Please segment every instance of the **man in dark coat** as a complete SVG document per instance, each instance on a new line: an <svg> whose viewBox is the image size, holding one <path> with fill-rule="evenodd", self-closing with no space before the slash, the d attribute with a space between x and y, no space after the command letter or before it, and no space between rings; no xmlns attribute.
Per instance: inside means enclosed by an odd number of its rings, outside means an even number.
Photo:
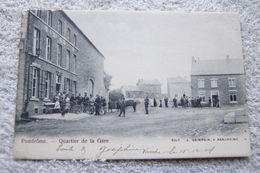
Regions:
<svg viewBox="0 0 260 173"><path fill-rule="evenodd" d="M134 100L133 105L134 112L136 112L136 100Z"/></svg>
<svg viewBox="0 0 260 173"><path fill-rule="evenodd" d="M165 95L164 103L165 101L165 107L168 108L168 99Z"/></svg>
<svg viewBox="0 0 260 173"><path fill-rule="evenodd" d="M154 98L153 102L153 106L156 107L157 107L157 102L155 98Z"/></svg>
<svg viewBox="0 0 260 173"><path fill-rule="evenodd" d="M99 110L100 112L100 108L101 100L99 94L95 95L98 97L95 99L95 115L100 115Z"/></svg>
<svg viewBox="0 0 260 173"><path fill-rule="evenodd" d="M147 96L144 102L145 106L146 115L147 114L149 114L148 110L149 102L148 96Z"/></svg>
<svg viewBox="0 0 260 173"><path fill-rule="evenodd" d="M209 107L211 107L211 98L209 96Z"/></svg>
<svg viewBox="0 0 260 173"><path fill-rule="evenodd" d="M120 117L123 112L123 117L125 117L125 109L126 103L125 105L125 101L124 97L120 103L120 114L117 116Z"/></svg>
<svg viewBox="0 0 260 173"><path fill-rule="evenodd" d="M108 106L108 110L111 110L111 114L112 112L112 101L113 100L109 99Z"/></svg>
<svg viewBox="0 0 260 173"><path fill-rule="evenodd" d="M177 101L176 97L174 97L173 102L175 108L177 108Z"/></svg>

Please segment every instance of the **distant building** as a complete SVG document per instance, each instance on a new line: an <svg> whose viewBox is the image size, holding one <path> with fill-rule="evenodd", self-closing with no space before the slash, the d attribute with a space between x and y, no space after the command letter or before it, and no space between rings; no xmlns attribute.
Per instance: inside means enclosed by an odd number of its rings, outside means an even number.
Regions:
<svg viewBox="0 0 260 173"><path fill-rule="evenodd" d="M191 97L191 89L190 82L186 80L186 79L179 76L178 77L168 78L167 81L167 85L168 97L171 99L173 99L175 96L179 101L184 94L185 94L185 96Z"/></svg>
<svg viewBox="0 0 260 173"><path fill-rule="evenodd" d="M137 86L122 86L121 89L122 94L123 94L126 99L143 99L145 96L144 91L142 90Z"/></svg>
<svg viewBox="0 0 260 173"><path fill-rule="evenodd" d="M144 91L145 98L147 95L150 98L160 98L161 96L161 84L162 86L161 82L156 79L154 80L147 80L139 79L137 83L137 85L140 89Z"/></svg>
<svg viewBox="0 0 260 173"><path fill-rule="evenodd" d="M63 11L51 11L33 10L25 13L22 18L20 50L19 55L19 64L18 85L17 96L16 119L19 120L22 115L35 115L44 113L44 107L46 103L53 102L54 95L58 92L66 92L70 96L79 94L83 95L84 92L95 95L97 93L102 95L106 93L106 90L104 86L104 57L85 35Z"/></svg>
<svg viewBox="0 0 260 173"><path fill-rule="evenodd" d="M202 60L195 61L192 57L191 81L191 94L193 98L197 98L198 96L202 98L202 104L208 104L209 98L211 98L212 102L212 106L215 106L215 101L218 96L221 105L241 105L246 103L245 75L243 64L243 59L230 59L227 55L226 59Z"/></svg>

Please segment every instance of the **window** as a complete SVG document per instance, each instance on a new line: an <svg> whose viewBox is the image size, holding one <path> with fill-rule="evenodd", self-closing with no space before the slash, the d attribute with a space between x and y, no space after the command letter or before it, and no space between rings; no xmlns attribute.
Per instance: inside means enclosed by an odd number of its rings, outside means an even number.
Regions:
<svg viewBox="0 0 260 173"><path fill-rule="evenodd" d="M73 64L72 71L75 72L76 72L76 55L74 55L73 58Z"/></svg>
<svg viewBox="0 0 260 173"><path fill-rule="evenodd" d="M68 93L70 96L71 87L70 83L70 79L66 78L64 78L64 92L65 90L67 95Z"/></svg>
<svg viewBox="0 0 260 173"><path fill-rule="evenodd" d="M59 32L62 36L62 21L60 19L58 22L58 34Z"/></svg>
<svg viewBox="0 0 260 173"><path fill-rule="evenodd" d="M51 60L51 38L47 37L46 40L46 60L52 61Z"/></svg>
<svg viewBox="0 0 260 173"><path fill-rule="evenodd" d="M59 43L58 45L57 58L57 65L60 66L61 66L62 50L62 47Z"/></svg>
<svg viewBox="0 0 260 173"><path fill-rule="evenodd" d="M68 27L67 29L67 36L69 41L71 41L71 31Z"/></svg>
<svg viewBox="0 0 260 173"><path fill-rule="evenodd" d="M39 30L35 28L34 30L33 45L33 52L35 55L37 51L36 50L40 48L40 30Z"/></svg>
<svg viewBox="0 0 260 173"><path fill-rule="evenodd" d="M229 91L230 98L230 102L237 102L237 91L235 90L233 91Z"/></svg>
<svg viewBox="0 0 260 173"><path fill-rule="evenodd" d="M205 103L206 101L206 97L205 93L207 92L203 91L198 91L198 95L201 99L201 102Z"/></svg>
<svg viewBox="0 0 260 173"><path fill-rule="evenodd" d="M212 79L211 80L211 87L218 87L217 84L217 80L219 79L214 78Z"/></svg>
<svg viewBox="0 0 260 173"><path fill-rule="evenodd" d="M71 51L67 50L65 64L65 68L68 69L69 69L70 61L70 52Z"/></svg>
<svg viewBox="0 0 260 173"><path fill-rule="evenodd" d="M77 37L74 33L74 46L77 46Z"/></svg>
<svg viewBox="0 0 260 173"><path fill-rule="evenodd" d="M52 26L52 12L51 11L47 11L47 24L51 26Z"/></svg>
<svg viewBox="0 0 260 173"><path fill-rule="evenodd" d="M205 80L203 79L198 79L198 88L204 88L205 86Z"/></svg>
<svg viewBox="0 0 260 173"><path fill-rule="evenodd" d="M33 71L32 78L32 97L37 98L38 96L38 79L39 81L38 77L39 79L38 74L38 69L34 67L32 67Z"/></svg>
<svg viewBox="0 0 260 173"><path fill-rule="evenodd" d="M76 86L76 81L73 81L72 84L72 95L73 93L75 97L77 92L76 88L77 84Z"/></svg>
<svg viewBox="0 0 260 173"><path fill-rule="evenodd" d="M236 86L235 79L236 78L229 78L228 81L229 87L235 87Z"/></svg>
<svg viewBox="0 0 260 173"><path fill-rule="evenodd" d="M45 98L49 98L50 88L50 76L49 72L46 72L45 75Z"/></svg>
<svg viewBox="0 0 260 173"><path fill-rule="evenodd" d="M57 74L56 79L56 92L60 92L61 86L60 88L61 84L61 76L58 76Z"/></svg>
<svg viewBox="0 0 260 173"><path fill-rule="evenodd" d="M41 11L39 10L35 10L35 12L36 16L41 17Z"/></svg>

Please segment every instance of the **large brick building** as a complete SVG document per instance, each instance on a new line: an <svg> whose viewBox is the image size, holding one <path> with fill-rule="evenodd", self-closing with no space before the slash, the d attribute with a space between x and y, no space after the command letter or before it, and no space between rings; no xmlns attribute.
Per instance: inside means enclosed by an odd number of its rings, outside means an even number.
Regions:
<svg viewBox="0 0 260 173"><path fill-rule="evenodd" d="M106 90L104 86L104 57L85 35L63 11L51 11L33 10L25 13L22 19L22 31L19 56L18 92L17 97L16 119L19 120L22 115L29 115L42 114L44 111L44 104L52 102L54 94L65 91L68 95L75 95L86 93L94 95L98 93L102 95L106 95Z"/></svg>
<svg viewBox="0 0 260 173"><path fill-rule="evenodd" d="M190 97L191 95L191 89L190 82L186 80L186 79L179 76L175 77L169 78L167 80L167 87L168 97L172 99L172 98L176 97L179 101L183 95Z"/></svg>
<svg viewBox="0 0 260 173"><path fill-rule="evenodd" d="M198 96L202 98L202 104L207 104L210 97L212 101L212 106L215 106L215 101L218 96L221 105L242 105L246 103L245 75L243 64L243 59L230 59L227 55L226 59L202 60L195 61L192 57L191 81L191 94L193 98L197 98Z"/></svg>

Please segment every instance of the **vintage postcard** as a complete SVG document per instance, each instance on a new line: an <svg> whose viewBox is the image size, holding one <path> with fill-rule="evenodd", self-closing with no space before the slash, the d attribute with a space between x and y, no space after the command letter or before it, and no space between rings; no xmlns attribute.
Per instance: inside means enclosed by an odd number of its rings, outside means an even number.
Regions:
<svg viewBox="0 0 260 173"><path fill-rule="evenodd" d="M13 154L15 159L148 159L238 157L247 157L251 155L246 99L245 76L240 29L239 15L235 13L199 13L145 12L93 11L57 11L31 10L23 13L21 28L21 39L19 49L19 71L18 76L15 133Z"/></svg>

